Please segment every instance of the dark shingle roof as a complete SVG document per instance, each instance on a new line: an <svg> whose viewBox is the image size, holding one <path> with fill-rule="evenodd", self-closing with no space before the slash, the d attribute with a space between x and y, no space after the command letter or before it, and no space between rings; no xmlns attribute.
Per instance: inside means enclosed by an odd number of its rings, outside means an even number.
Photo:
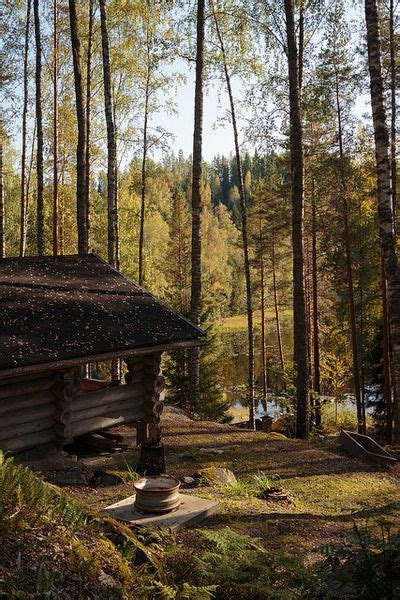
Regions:
<svg viewBox="0 0 400 600"><path fill-rule="evenodd" d="M120 351L123 358L124 352L147 347L177 345L183 342L194 343L204 336L203 332L191 322L166 306L152 295L111 267L97 256L92 254L84 256L35 257L0 259L0 376L6 370L97 356Z"/></svg>

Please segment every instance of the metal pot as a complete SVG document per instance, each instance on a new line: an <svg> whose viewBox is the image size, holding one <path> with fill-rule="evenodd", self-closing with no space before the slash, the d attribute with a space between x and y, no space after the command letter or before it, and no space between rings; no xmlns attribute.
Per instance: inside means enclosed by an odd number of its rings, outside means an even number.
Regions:
<svg viewBox="0 0 400 600"><path fill-rule="evenodd" d="M170 512L178 508L180 504L180 498L179 493L180 481L169 475L164 474L156 476L143 477L133 483L136 491L135 508L143 512L160 514Z"/></svg>

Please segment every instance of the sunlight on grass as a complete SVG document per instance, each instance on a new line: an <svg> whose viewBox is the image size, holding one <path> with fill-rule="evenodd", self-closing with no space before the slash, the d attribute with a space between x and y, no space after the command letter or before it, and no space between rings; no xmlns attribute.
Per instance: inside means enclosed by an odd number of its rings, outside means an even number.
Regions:
<svg viewBox="0 0 400 600"><path fill-rule="evenodd" d="M246 330L247 326L247 316L244 314L224 318L221 323L221 331L230 332ZM292 310L288 308L281 308L280 311L281 325L291 321L292 317ZM254 327L258 329L261 325L261 318L260 311L254 311L253 318ZM274 315L271 310L266 310L266 318L267 322L273 321Z"/></svg>
<svg viewBox="0 0 400 600"><path fill-rule="evenodd" d="M298 497L301 503L306 509L316 513L333 512L348 512L374 506L381 506L400 501L400 486L398 482L384 475L379 475L375 473L350 473L332 474L285 479L285 486Z"/></svg>

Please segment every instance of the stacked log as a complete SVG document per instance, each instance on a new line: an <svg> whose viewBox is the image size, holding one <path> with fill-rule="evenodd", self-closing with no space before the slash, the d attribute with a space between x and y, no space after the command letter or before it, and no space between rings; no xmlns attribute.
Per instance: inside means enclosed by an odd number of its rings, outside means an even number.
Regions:
<svg viewBox="0 0 400 600"><path fill-rule="evenodd" d="M128 370L125 385L113 386L107 385L91 391L82 391L79 370L71 370L54 374L45 373L0 381L0 447L13 452L33 447L45 443L54 442L61 446L71 443L76 437L130 422L137 422L140 442L160 439L160 418L163 408L164 390L165 384L161 372L161 353L135 357L127 360Z"/></svg>
<svg viewBox="0 0 400 600"><path fill-rule="evenodd" d="M57 431L62 445L72 442L76 437L137 420L141 420L145 416L143 402L146 391L139 380L131 381L125 385L111 387L107 386L91 391L81 391L79 383L79 372L65 373L63 381L59 386L57 391L58 403L58 418L59 424Z"/></svg>
<svg viewBox="0 0 400 600"><path fill-rule="evenodd" d="M0 447L8 451L18 451L28 449L42 444L56 441L55 423L56 419L56 406L52 388L54 381L53 376L48 373L41 373L36 375L22 376L18 378L0 380Z"/></svg>

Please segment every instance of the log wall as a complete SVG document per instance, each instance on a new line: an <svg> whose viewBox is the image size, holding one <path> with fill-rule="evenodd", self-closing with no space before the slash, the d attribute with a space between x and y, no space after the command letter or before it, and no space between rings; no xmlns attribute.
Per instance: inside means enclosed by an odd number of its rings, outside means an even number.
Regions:
<svg viewBox="0 0 400 600"><path fill-rule="evenodd" d="M56 408L55 399L52 391L53 381L53 375L48 373L42 373L31 377L26 376L16 379L0 380L0 447L10 451L18 451L45 443L56 442L55 426L56 422Z"/></svg>
<svg viewBox="0 0 400 600"><path fill-rule="evenodd" d="M125 385L87 391L81 389L79 371L74 370L21 377L17 380L0 381L0 446L11 451L18 451L44 443L53 442L60 446L70 443L79 436L130 422L136 422L138 431L138 443L151 439L158 439L160 435L160 416L163 409L164 389L164 380L161 375L161 353L127 359L128 370Z"/></svg>

